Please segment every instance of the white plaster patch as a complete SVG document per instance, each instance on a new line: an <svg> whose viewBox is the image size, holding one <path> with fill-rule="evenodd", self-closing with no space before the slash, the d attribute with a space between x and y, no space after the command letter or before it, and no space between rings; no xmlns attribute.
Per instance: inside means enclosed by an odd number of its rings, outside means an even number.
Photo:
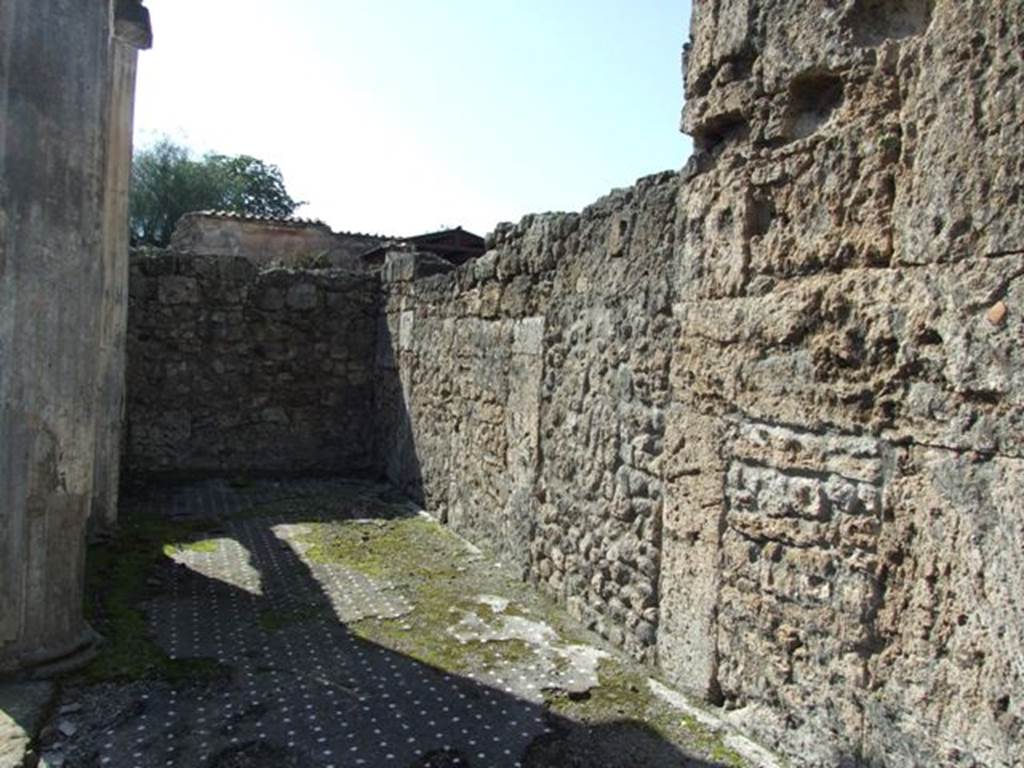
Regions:
<svg viewBox="0 0 1024 768"><path fill-rule="evenodd" d="M542 702L544 690L561 690L573 693L584 693L599 684L598 669L601 660L610 657L608 653L588 645L562 643L558 634L549 624L521 616L504 614L511 604L509 600L482 594L475 599L480 605L501 606L494 616L485 620L475 613L463 611L461 619L447 631L462 644L473 641L486 643L520 641L530 646L532 653L528 660L502 661L494 668L484 673L505 690L535 702Z"/></svg>
<svg viewBox="0 0 1024 768"><path fill-rule="evenodd" d="M519 354L539 356L542 352L545 321L544 315L522 319L514 324L513 333L513 344L512 348L513 354Z"/></svg>
<svg viewBox="0 0 1024 768"><path fill-rule="evenodd" d="M415 318L414 312L409 310L401 312L399 326L399 351L409 351L412 347L412 343Z"/></svg>
<svg viewBox="0 0 1024 768"><path fill-rule="evenodd" d="M479 595L476 602L487 606L496 614L505 612L510 604L510 600L503 597L491 595Z"/></svg>

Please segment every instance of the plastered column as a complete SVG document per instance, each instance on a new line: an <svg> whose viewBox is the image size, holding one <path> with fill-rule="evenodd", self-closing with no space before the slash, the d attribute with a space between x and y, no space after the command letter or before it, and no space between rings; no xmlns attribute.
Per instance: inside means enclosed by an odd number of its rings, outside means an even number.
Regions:
<svg viewBox="0 0 1024 768"><path fill-rule="evenodd" d="M114 6L107 0L66 4L48 0L5 0L0 5L0 675L31 667L73 664L89 652L94 636L82 616L85 538L93 492L97 419L106 418L98 405L105 288L104 247L113 46Z"/></svg>
<svg viewBox="0 0 1024 768"><path fill-rule="evenodd" d="M129 233L127 226L131 169L136 75L139 50L151 48L152 38L148 10L133 0L119 0L115 10L115 22L111 54L106 171L105 176L104 239L102 266L103 290L98 381L98 409L96 423L95 462L92 513L93 525L107 527L116 523L125 395L125 350L127 317Z"/></svg>

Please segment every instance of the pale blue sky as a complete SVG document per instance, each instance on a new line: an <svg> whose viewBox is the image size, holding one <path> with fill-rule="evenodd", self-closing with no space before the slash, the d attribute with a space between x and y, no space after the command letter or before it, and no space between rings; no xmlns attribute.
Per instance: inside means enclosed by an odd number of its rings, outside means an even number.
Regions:
<svg viewBox="0 0 1024 768"><path fill-rule="evenodd" d="M432 0L150 0L156 44L140 58L135 142L145 144L161 133L201 150L251 154L280 166L292 195L310 202L298 214L323 219L336 229L408 234L459 224L484 234L499 221L516 220L525 213L577 209L645 174L682 167L691 150L689 140L677 131L682 99L680 53L689 25L690 0Z"/></svg>

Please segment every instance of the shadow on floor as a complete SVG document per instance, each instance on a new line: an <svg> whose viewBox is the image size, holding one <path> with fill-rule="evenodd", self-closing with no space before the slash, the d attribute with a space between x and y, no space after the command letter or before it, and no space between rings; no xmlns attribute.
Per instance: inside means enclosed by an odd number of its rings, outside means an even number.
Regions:
<svg viewBox="0 0 1024 768"><path fill-rule="evenodd" d="M319 564L301 555L301 528L317 520L360 519L368 526L391 515L412 514L398 506L363 506L354 499L311 505L314 483L298 494L294 485L277 496L273 514L245 514L235 496L212 483L189 499L162 490L141 505L181 519L218 519L216 526L181 543L181 557L151 552L159 564L146 607L148 630L171 659L213 659L231 673L208 680L104 685L81 690L88 711L76 738L63 739L69 766L206 766L213 768L300 766L397 766L401 768L531 768L677 766L692 768L721 765L686 754L645 723L626 719L594 725L575 721L548 710L540 696L523 697L515 685L450 672L357 637L348 624L365 619L400 619L413 608L393 585L348 569ZM288 492L296 492L294 513L287 510ZM211 536L217 541L214 551L202 551ZM455 642L440 633L437 643Z"/></svg>

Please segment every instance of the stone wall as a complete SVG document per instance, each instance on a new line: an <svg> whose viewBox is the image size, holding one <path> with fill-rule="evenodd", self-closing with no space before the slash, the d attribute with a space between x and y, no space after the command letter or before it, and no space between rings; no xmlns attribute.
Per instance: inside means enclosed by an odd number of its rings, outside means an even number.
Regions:
<svg viewBox="0 0 1024 768"><path fill-rule="evenodd" d="M712 702L723 703L743 726L806 765L1013 765L1024 736L1024 526L1019 501L1024 484L1021 426L1024 409L1024 282L1022 64L1024 9L1019 3L863 0L816 4L716 0L697 4L688 59L685 125L698 149L681 176L652 177L577 214L535 216L497 230L486 256L449 274L409 281L410 269L390 275L378 344L380 453L389 475L473 540L488 545L566 603L584 621Z"/></svg>
<svg viewBox="0 0 1024 768"><path fill-rule="evenodd" d="M262 271L245 258L185 255L172 252L142 252L133 256L129 313L127 469L137 476L167 473L245 475L255 472L361 474L371 469L373 437L372 414L373 386L371 371L376 320L377 288L372 279L334 270L298 271L278 268Z"/></svg>
<svg viewBox="0 0 1024 768"><path fill-rule="evenodd" d="M384 270L388 288L384 330L380 333L378 409L383 441L381 454L390 478L440 513L452 527L476 541L486 543L546 589L567 601L576 615L643 658L652 659L657 619L661 484L656 462L661 446L673 334L669 284L677 174L666 174L641 181L635 189L614 194L579 214L530 217L517 226L502 227L493 235L490 253L450 273L409 283L401 270Z"/></svg>
<svg viewBox="0 0 1024 768"><path fill-rule="evenodd" d="M244 262L163 256L140 264L132 283L143 328L134 330L130 385L150 398L133 416L131 451L147 469L226 471L296 454L339 473L347 464L304 438L313 419L331 434L323 445L359 445L363 467L375 466L460 532L497 553L589 625L708 701L726 706L737 722L804 765L1013 765L1024 733L1024 527L1019 500L1024 490L1024 319L1024 254L1023 5L972 0L840 0L818 3L709 0L695 5L684 123L698 149L684 171L646 178L576 214L548 214L497 227L485 256L455 269L422 255L392 254L376 282L296 272L257 272ZM307 379L335 350L344 362L300 392L292 382ZM339 402L374 406L351 415ZM348 332L318 333L340 321Z"/></svg>
<svg viewBox="0 0 1024 768"><path fill-rule="evenodd" d="M682 657L705 655L725 703L748 711L751 728L798 754L890 764L1011 765L1024 733L1024 600L1024 521L1012 501L1024 484L1020 429L1024 409L1024 360L1021 353L1024 257L1021 179L1024 5L986 1L858 0L823 5L723 0L696 5L684 124L700 147L679 210L677 317L681 334L672 367L672 389L681 424L702 425L705 436L666 456L666 466L696 471L666 517L666 560L718 563L705 580L718 596L707 623L715 643L681 642ZM694 617L682 606L675 619L663 620L663 658L678 649L673 639ZM663 563L663 592L686 590L688 575ZM710 515L720 535L687 543L693 523Z"/></svg>

